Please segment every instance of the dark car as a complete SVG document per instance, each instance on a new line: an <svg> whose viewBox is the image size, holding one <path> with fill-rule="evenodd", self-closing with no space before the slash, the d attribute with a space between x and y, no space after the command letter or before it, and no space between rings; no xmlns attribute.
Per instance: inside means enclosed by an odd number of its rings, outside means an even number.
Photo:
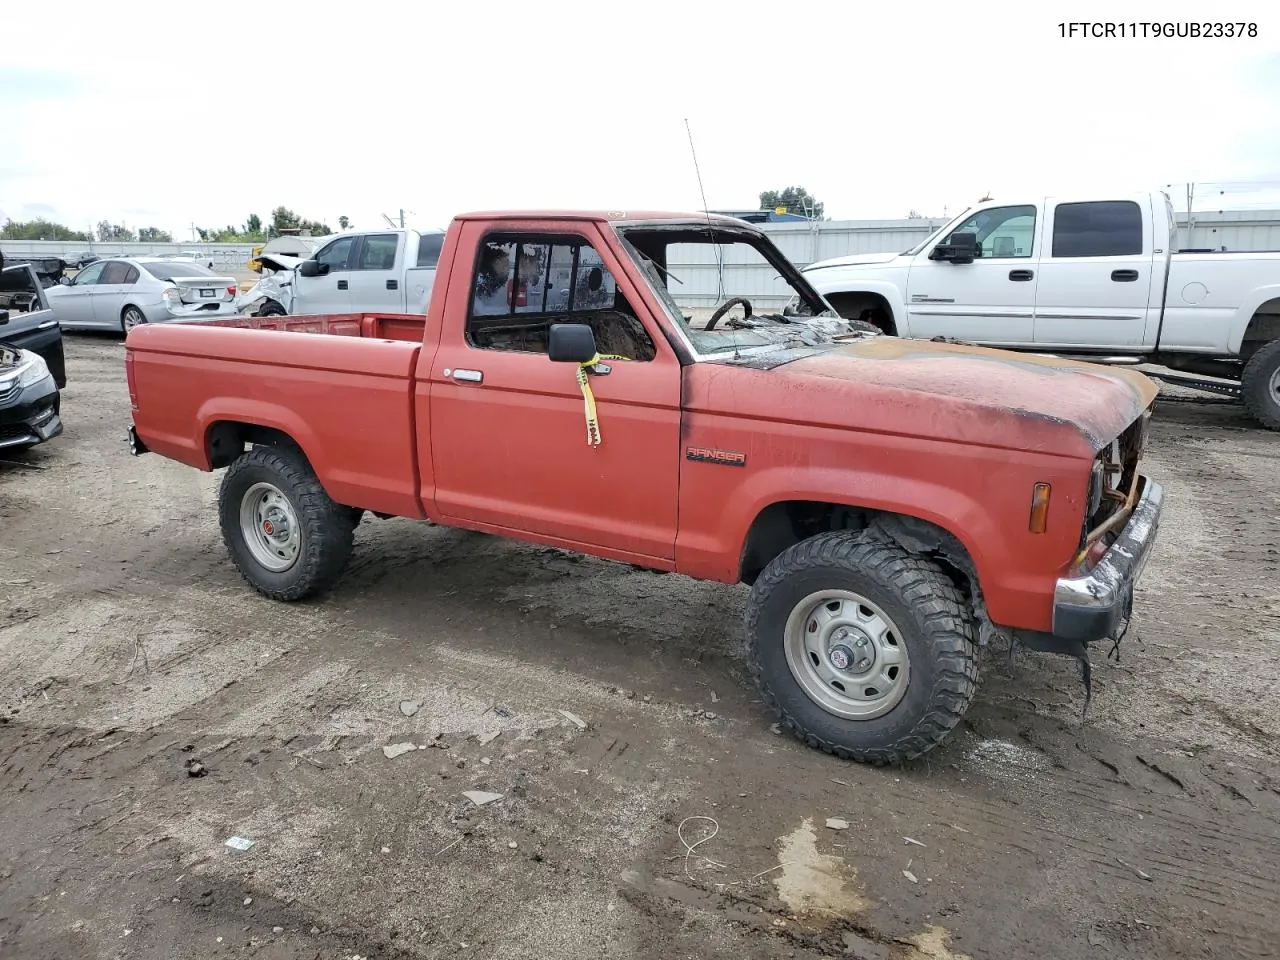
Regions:
<svg viewBox="0 0 1280 960"><path fill-rule="evenodd" d="M64 355L60 325L47 304L41 283L29 265L20 264L0 268L0 450L31 446L59 436L63 429L60 414L60 389L66 384Z"/></svg>

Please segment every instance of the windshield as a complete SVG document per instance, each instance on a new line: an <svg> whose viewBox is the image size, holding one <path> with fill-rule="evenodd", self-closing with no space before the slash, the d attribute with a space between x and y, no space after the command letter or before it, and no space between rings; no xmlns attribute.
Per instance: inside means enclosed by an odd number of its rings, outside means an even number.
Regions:
<svg viewBox="0 0 1280 960"><path fill-rule="evenodd" d="M171 262L148 263L138 264L156 279L163 280L172 280L178 278L217 276L213 272L200 264L180 261L169 261Z"/></svg>
<svg viewBox="0 0 1280 960"><path fill-rule="evenodd" d="M832 344L837 337L851 333L848 323L831 309L766 237L731 227L681 225L620 228L623 244L656 295L697 353L710 355L780 347Z"/></svg>
<svg viewBox="0 0 1280 960"><path fill-rule="evenodd" d="M950 224L956 222L966 214L970 208L966 208L958 217L938 228L923 240L916 245L903 252L902 255L907 256L913 256L919 253L927 246L936 239L941 236Z"/></svg>

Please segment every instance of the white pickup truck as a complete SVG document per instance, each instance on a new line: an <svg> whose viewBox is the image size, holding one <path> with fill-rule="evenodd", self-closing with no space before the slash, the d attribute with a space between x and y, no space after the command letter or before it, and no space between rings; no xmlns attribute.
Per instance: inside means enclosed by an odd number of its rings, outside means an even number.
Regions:
<svg viewBox="0 0 1280 960"><path fill-rule="evenodd" d="M804 268L805 277L843 317L871 322L888 334L917 339L943 337L1010 349L1056 354L1108 363L1148 363L1214 380L1192 385L1238 395L1254 419L1270 429L1280 430L1280 252L1248 253L1176 252L1178 230L1168 195L1157 192L1104 199L1049 198L1012 204L989 202L970 208L913 248L899 254L855 255L816 262Z"/></svg>
<svg viewBox="0 0 1280 960"><path fill-rule="evenodd" d="M286 256L268 256L265 249L259 258L267 269L277 269L237 299L237 306L257 305L254 312L263 315L288 313L294 315L363 312L425 314L444 237L443 231L423 232L411 229L392 229L382 231L344 232L322 240L308 259L296 260Z"/></svg>

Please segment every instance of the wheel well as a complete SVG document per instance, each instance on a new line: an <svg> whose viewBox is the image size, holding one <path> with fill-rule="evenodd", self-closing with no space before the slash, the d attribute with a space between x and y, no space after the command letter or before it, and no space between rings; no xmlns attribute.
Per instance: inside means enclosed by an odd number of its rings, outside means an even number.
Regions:
<svg viewBox="0 0 1280 960"><path fill-rule="evenodd" d="M246 444L270 446L291 446L301 450L301 446L287 433L279 429L238 421L218 421L210 425L205 440L206 452L213 469L228 466L245 451Z"/></svg>
<svg viewBox="0 0 1280 960"><path fill-rule="evenodd" d="M122 308L120 312L120 318L123 322L124 315L128 310L133 309L139 310L141 312L140 308L137 308L135 304L126 303Z"/></svg>
<svg viewBox="0 0 1280 960"><path fill-rule="evenodd" d="M867 292L838 292L824 295L826 299L842 317L871 323L889 335L897 335L893 312L886 298L878 294Z"/></svg>
<svg viewBox="0 0 1280 960"><path fill-rule="evenodd" d="M1247 362L1254 352L1267 342L1280 339L1280 297L1265 302L1258 307L1251 319L1244 335L1241 348L1241 359Z"/></svg>
<svg viewBox="0 0 1280 960"><path fill-rule="evenodd" d="M978 589L976 568L968 551L955 535L931 522L903 514L816 501L784 501L767 506L754 520L748 532L741 557L740 581L750 586L770 562L789 547L818 534L842 530L859 531L872 528L896 542L910 553L928 557L938 562L967 599L974 597Z"/></svg>

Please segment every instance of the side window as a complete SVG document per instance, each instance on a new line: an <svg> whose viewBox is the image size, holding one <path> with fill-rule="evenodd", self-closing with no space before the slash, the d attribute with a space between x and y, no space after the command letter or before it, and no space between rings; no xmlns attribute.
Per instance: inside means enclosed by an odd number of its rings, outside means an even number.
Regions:
<svg viewBox="0 0 1280 960"><path fill-rule="evenodd" d="M139 278L139 272L137 268L129 264L125 276L121 282L126 285L131 285L136 283Z"/></svg>
<svg viewBox="0 0 1280 960"><path fill-rule="evenodd" d="M390 270L394 268L400 237L395 234L365 235L355 270Z"/></svg>
<svg viewBox="0 0 1280 960"><path fill-rule="evenodd" d="M546 353L550 324L558 322L584 323L592 327L600 351L646 362L656 356L655 344L620 291L599 253L581 237L518 237L491 235L482 242L476 264L468 326L468 341L477 348Z"/></svg>
<svg viewBox="0 0 1280 960"><path fill-rule="evenodd" d="M90 285L99 283L103 272L106 266L106 261L94 263L78 273L74 279L74 285Z"/></svg>
<svg viewBox="0 0 1280 960"><path fill-rule="evenodd" d="M417 267L435 268L438 264L439 257L441 253L445 234L424 234L420 236L417 263Z"/></svg>
<svg viewBox="0 0 1280 960"><path fill-rule="evenodd" d="M1055 208L1052 249L1052 257L1089 257L1134 256L1143 254L1143 225L1140 206L1132 201L1102 201L1058 204Z"/></svg>
<svg viewBox="0 0 1280 960"><path fill-rule="evenodd" d="M128 265L119 261L111 261L106 264L102 277L98 282L103 284L118 285L123 284L128 271Z"/></svg>
<svg viewBox="0 0 1280 960"><path fill-rule="evenodd" d="M331 271L344 271L349 269L349 261L355 237L344 237L327 244L314 258L320 263L329 265Z"/></svg>
<svg viewBox="0 0 1280 960"><path fill-rule="evenodd" d="M982 210L965 220L952 233L974 233L979 244L982 258L1027 258L1032 257L1036 224L1036 207L1030 204Z"/></svg>

